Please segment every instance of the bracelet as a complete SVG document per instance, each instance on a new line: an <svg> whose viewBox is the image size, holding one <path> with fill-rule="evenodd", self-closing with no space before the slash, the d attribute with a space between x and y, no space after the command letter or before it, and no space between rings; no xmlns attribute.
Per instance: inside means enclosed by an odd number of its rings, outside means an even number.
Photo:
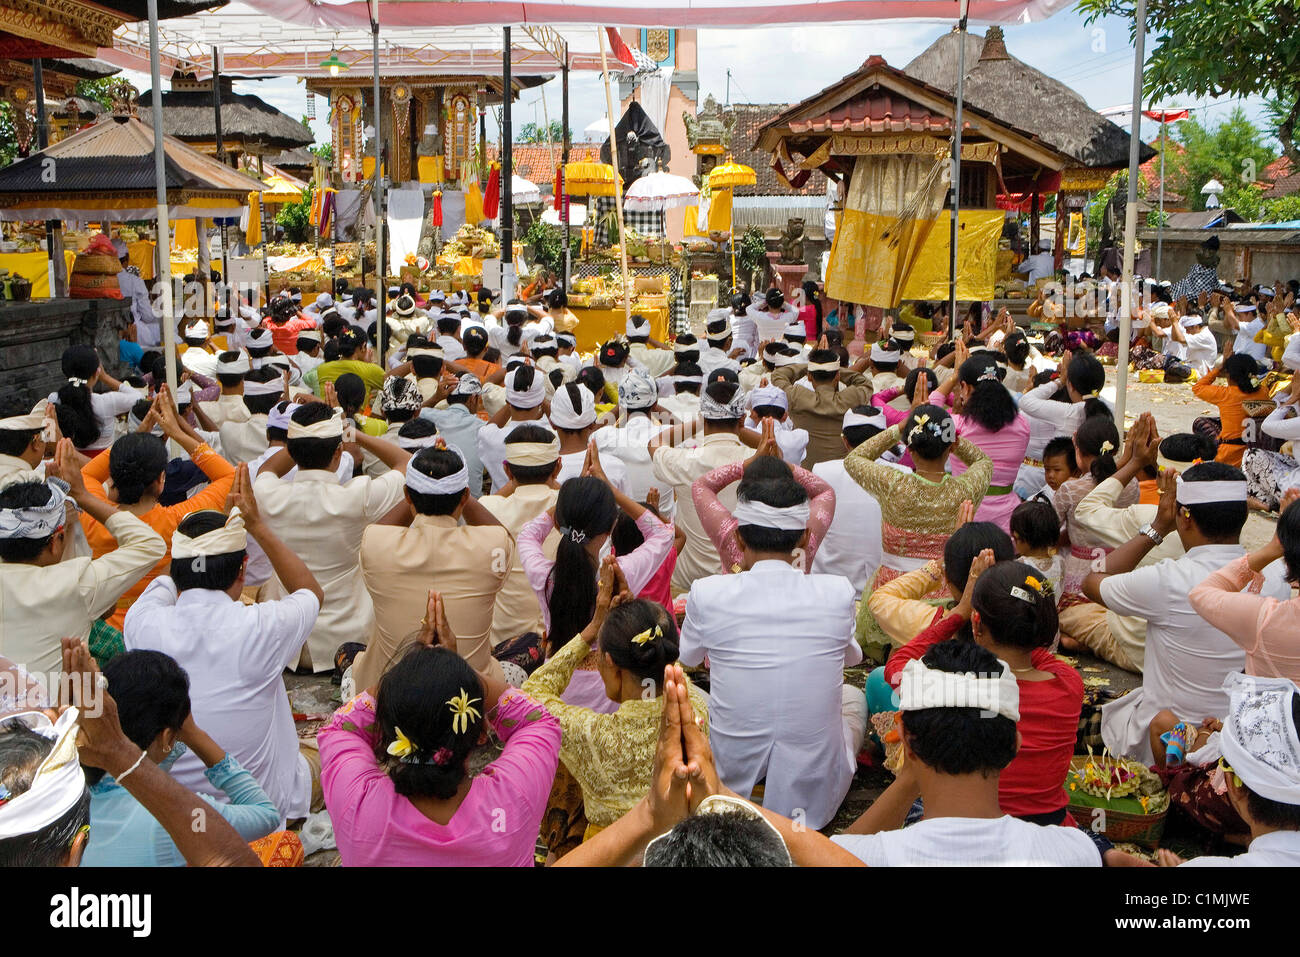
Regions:
<svg viewBox="0 0 1300 957"><path fill-rule="evenodd" d="M143 749L136 761L128 769L121 774L115 776L116 783L120 784L133 772L140 766L146 755Z"/></svg>

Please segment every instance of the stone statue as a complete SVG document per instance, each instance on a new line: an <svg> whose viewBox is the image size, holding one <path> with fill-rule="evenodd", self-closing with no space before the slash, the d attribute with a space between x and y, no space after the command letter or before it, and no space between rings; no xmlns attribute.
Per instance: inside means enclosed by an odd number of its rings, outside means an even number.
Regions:
<svg viewBox="0 0 1300 957"><path fill-rule="evenodd" d="M683 111L683 121L686 129L689 149L696 150L697 144L716 145L725 150L729 149L731 144L731 134L736 120L734 112L730 110L723 112L719 107L714 97L710 94L706 98L704 105L697 116Z"/></svg>
<svg viewBox="0 0 1300 957"><path fill-rule="evenodd" d="M443 139L437 123L431 123L425 126L422 137L417 147L418 155L430 157L443 155Z"/></svg>
<svg viewBox="0 0 1300 957"><path fill-rule="evenodd" d="M804 245L805 226L803 217L793 217L788 219L787 224L780 238L781 262L786 263L801 263L805 262Z"/></svg>

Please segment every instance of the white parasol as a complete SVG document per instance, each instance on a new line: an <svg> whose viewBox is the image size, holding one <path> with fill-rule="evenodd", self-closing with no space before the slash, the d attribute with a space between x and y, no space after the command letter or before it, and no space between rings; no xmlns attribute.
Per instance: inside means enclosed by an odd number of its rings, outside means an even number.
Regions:
<svg viewBox="0 0 1300 957"><path fill-rule="evenodd" d="M625 209L639 212L661 211L672 208L696 205L699 200L699 189L690 179L661 171L657 171L637 179L625 193Z"/></svg>
<svg viewBox="0 0 1300 957"><path fill-rule="evenodd" d="M512 201L514 205L524 205L542 202L542 198L539 187L531 181L518 175L513 175L511 179Z"/></svg>

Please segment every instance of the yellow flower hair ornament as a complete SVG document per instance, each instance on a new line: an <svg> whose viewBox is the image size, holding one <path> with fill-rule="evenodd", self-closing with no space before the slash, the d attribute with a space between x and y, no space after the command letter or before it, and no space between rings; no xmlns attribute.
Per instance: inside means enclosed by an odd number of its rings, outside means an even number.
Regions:
<svg viewBox="0 0 1300 957"><path fill-rule="evenodd" d="M465 733L471 720L477 720L480 716L480 712L472 706L479 698L470 699L462 687L459 694L450 699L447 704L453 715L453 731L458 734Z"/></svg>
<svg viewBox="0 0 1300 957"><path fill-rule="evenodd" d="M412 742L405 735L400 728L394 727L395 739L388 745L386 750L389 755L402 759L408 758L413 754L416 749Z"/></svg>
<svg viewBox="0 0 1300 957"><path fill-rule="evenodd" d="M660 625L657 624L652 627L632 637L631 642L636 645L643 646L661 637L663 633Z"/></svg>

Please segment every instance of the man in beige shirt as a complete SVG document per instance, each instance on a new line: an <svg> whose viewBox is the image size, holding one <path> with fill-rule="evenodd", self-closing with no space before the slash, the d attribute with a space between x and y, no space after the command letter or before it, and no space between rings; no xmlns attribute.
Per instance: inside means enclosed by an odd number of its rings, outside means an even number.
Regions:
<svg viewBox="0 0 1300 957"><path fill-rule="evenodd" d="M362 536L367 527L383 518L403 501L404 475L411 454L392 444L356 430L355 441L361 450L372 453L392 469L376 479L364 475L340 485L336 471L342 456L343 421L336 411L323 403L308 403L294 410L288 423L286 448L273 454L260 468L253 486L259 506L273 533L304 559L326 595L320 614L305 647L307 664L317 673L334 669L334 654L341 644L370 635L374 622L374 607L358 567ZM288 594L274 575L264 586L263 598L278 599ZM290 479L283 478L296 464L297 470Z"/></svg>
<svg viewBox="0 0 1300 957"><path fill-rule="evenodd" d="M789 402L789 416L797 427L809 431L809 441L802 467L809 469L821 462L844 457L841 429L844 413L855 407L868 404L872 394L871 381L861 370L864 360L850 370L841 371L838 354L830 350L814 350L809 356L809 363L780 366L774 369L770 381L785 392ZM810 380L811 390L797 381L806 374Z"/></svg>
<svg viewBox="0 0 1300 957"><path fill-rule="evenodd" d="M23 412L21 408L6 409L0 421L0 482L13 475L34 472L42 462L46 451L46 443L43 435L45 427L48 402L43 399L29 412Z"/></svg>
<svg viewBox="0 0 1300 957"><path fill-rule="evenodd" d="M735 382L712 382L701 397L703 434L694 448L673 447L695 431L695 423L670 427L651 439L647 446L656 479L673 485L677 505L676 526L685 533L686 541L679 553L671 584L673 595L687 592L696 579L723 573L717 550L705 532L695 509L691 490L692 482L716 468L749 458L753 451L738 436L745 413L745 394ZM735 508L735 485L719 493L719 499L727 508Z"/></svg>
<svg viewBox="0 0 1300 957"><path fill-rule="evenodd" d="M479 501L514 537L529 522L555 505L560 485L556 480L561 465L559 440L553 432L539 425L518 425L505 439L505 472L509 480L500 493L482 497ZM543 633L544 627L539 603L516 550L510 571L496 596L490 640L493 647L528 632ZM554 540L549 540L546 547L549 557L554 556Z"/></svg>
<svg viewBox="0 0 1300 957"><path fill-rule="evenodd" d="M221 394L216 400L201 402L196 405L218 429L226 422L245 422L252 415L242 399L245 391L244 377L251 369L251 361L247 353L230 351L222 353L216 357L216 376L221 388Z"/></svg>
<svg viewBox="0 0 1300 957"><path fill-rule="evenodd" d="M168 546L157 533L137 517L87 492L69 440L62 440L50 471L60 477L43 481L31 474L11 476L0 488L0 654L31 672L56 676L61 667L61 639L66 636L87 638L95 620L114 608L119 598L162 558ZM68 531L67 498L109 529L119 546L99 559L80 557L63 561Z"/></svg>
<svg viewBox="0 0 1300 957"><path fill-rule="evenodd" d="M496 597L516 560L514 540L506 529L468 493L468 469L458 451L435 447L422 449L406 467L404 497L414 516L408 527L392 524L372 525L363 533L360 552L360 569L376 613L367 648L353 662L355 687L364 689L376 683L390 663L401 656L419 631L431 590L442 594L448 623L457 637L458 652L477 672L504 681L499 663L491 656L490 634Z"/></svg>

